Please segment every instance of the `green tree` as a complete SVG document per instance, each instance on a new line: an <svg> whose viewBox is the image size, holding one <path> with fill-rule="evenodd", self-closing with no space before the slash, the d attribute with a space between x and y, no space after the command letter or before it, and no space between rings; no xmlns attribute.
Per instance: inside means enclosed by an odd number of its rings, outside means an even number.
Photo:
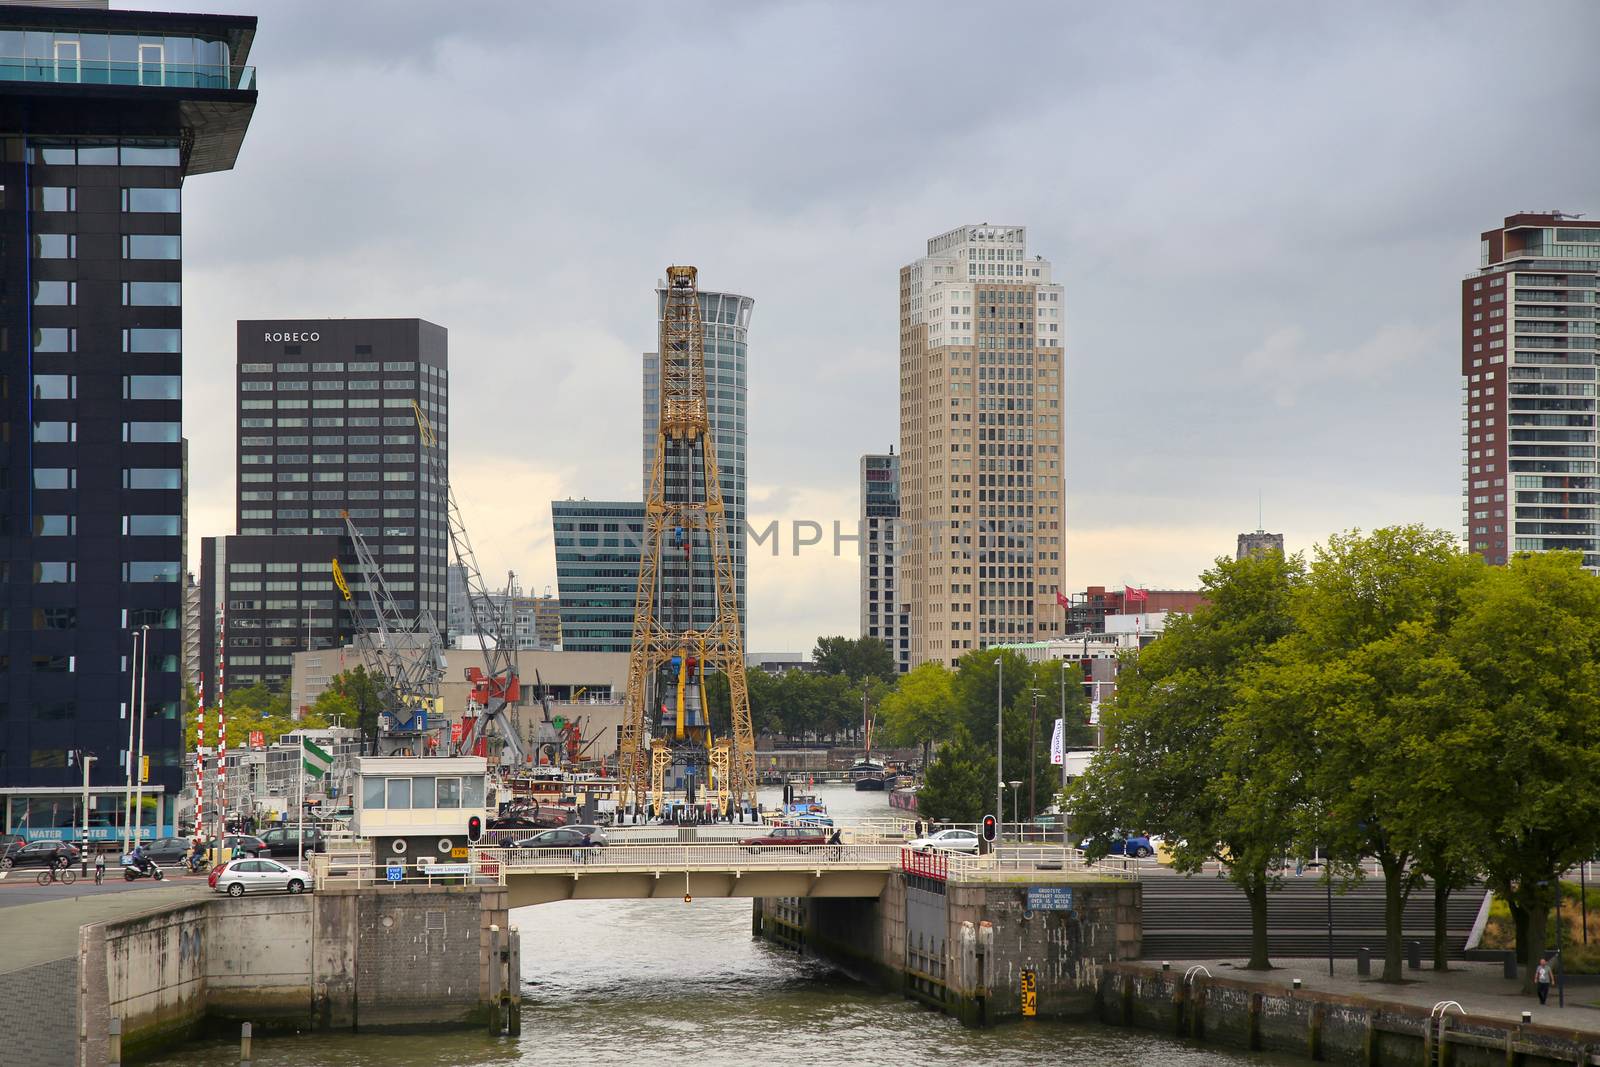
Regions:
<svg viewBox="0 0 1600 1067"><path fill-rule="evenodd" d="M1222 558L1201 579L1209 602L1189 616L1170 618L1163 636L1123 664L1114 701L1101 709L1106 742L1067 797L1075 830L1092 838L1091 854L1103 854L1112 836L1141 830L1164 834L1178 871L1193 874L1210 860L1220 861L1250 902L1252 935L1249 969L1269 969L1267 941L1268 892L1292 835L1289 816L1296 804L1295 770L1278 736L1262 727L1241 705L1250 673L1276 645L1295 629L1290 600L1305 571L1300 556L1271 555L1235 561Z"/></svg>
<svg viewBox="0 0 1600 1067"><path fill-rule="evenodd" d="M1255 727L1278 738L1306 788L1307 802L1296 812L1297 838L1304 851L1319 843L1350 879L1360 876L1359 860L1373 858L1383 871L1385 896L1385 981L1402 981L1403 920L1406 901L1425 876L1419 861L1459 802L1455 769L1439 739L1455 709L1467 698L1468 679L1443 647L1443 637L1483 570L1480 561L1461 552L1453 535L1413 525L1333 536L1316 550L1307 578L1294 595L1295 634L1279 644L1251 683L1248 705Z"/></svg>
<svg viewBox="0 0 1600 1067"><path fill-rule="evenodd" d="M926 769L923 784L918 792L918 809L932 822L977 823L992 805L992 787L995 780L995 766L992 754L985 754L963 727L957 726Z"/></svg>
<svg viewBox="0 0 1600 1067"><path fill-rule="evenodd" d="M841 636L818 637L813 652L813 660L819 673L825 675L841 675L854 680L871 677L892 681L897 672L894 656L888 645L880 638L869 637L849 638Z"/></svg>
<svg viewBox="0 0 1600 1067"><path fill-rule="evenodd" d="M307 710L300 725L321 727L330 725L355 726L359 717L355 702L349 697L334 689L330 688L324 690Z"/></svg>
<svg viewBox="0 0 1600 1067"><path fill-rule="evenodd" d="M1488 831L1475 835L1478 858L1495 893L1507 901L1517 921L1519 957L1531 964L1542 951L1558 874L1600 849L1600 579L1583 571L1576 552L1516 556L1507 568L1490 568L1448 637L1448 647L1470 676L1472 698L1463 705L1464 722L1440 743L1471 787L1465 793L1469 814ZM1531 989L1531 966L1525 972L1524 991Z"/></svg>
<svg viewBox="0 0 1600 1067"><path fill-rule="evenodd" d="M953 673L939 661L927 661L899 677L893 690L887 693L879 702L878 721L888 744L898 746L920 745L923 750L923 767L930 765L933 743L948 739L957 720Z"/></svg>
<svg viewBox="0 0 1600 1067"><path fill-rule="evenodd" d="M356 726L368 740L375 741L377 737L380 713L386 710L387 688L368 673L363 665L357 665L353 669L337 674L330 679L328 688L347 699L354 706L354 722L350 724Z"/></svg>

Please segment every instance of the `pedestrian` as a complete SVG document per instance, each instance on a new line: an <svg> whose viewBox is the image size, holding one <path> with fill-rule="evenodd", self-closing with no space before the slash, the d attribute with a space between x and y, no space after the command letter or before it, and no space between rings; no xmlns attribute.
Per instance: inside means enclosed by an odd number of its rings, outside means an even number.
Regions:
<svg viewBox="0 0 1600 1067"><path fill-rule="evenodd" d="M95 855L95 870L94 881L97 886L103 884L105 869L104 849L97 848Z"/></svg>
<svg viewBox="0 0 1600 1067"><path fill-rule="evenodd" d="M919 817L914 824L914 837L919 840L923 838L924 834L924 827L922 822Z"/></svg>
<svg viewBox="0 0 1600 1067"><path fill-rule="evenodd" d="M1552 974L1550 966L1545 958L1541 958L1536 968L1534 977L1540 1005L1546 1004L1552 980Z"/></svg>

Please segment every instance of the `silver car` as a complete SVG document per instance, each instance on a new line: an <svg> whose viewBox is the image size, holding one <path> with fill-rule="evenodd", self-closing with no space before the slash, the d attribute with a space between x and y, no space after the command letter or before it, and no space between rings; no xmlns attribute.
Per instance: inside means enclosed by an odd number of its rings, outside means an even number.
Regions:
<svg viewBox="0 0 1600 1067"><path fill-rule="evenodd" d="M907 847L923 851L932 851L937 850L973 853L978 852L979 835L971 830L951 828L939 831L926 837L908 841Z"/></svg>
<svg viewBox="0 0 1600 1067"><path fill-rule="evenodd" d="M253 892L285 890L291 894L302 893L311 883L311 876L308 872L290 867L273 860L256 858L231 860L215 881L214 888L236 898L248 891Z"/></svg>

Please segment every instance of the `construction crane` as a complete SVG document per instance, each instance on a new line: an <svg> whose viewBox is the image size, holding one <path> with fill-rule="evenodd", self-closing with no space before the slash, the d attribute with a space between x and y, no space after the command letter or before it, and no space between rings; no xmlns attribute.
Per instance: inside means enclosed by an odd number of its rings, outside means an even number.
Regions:
<svg viewBox="0 0 1600 1067"><path fill-rule="evenodd" d="M667 774L676 770L693 804L697 778L725 810L734 798L755 807L757 784L754 746L731 550L714 441L709 422L697 272L692 266L670 266L660 332L659 428L646 502L645 529L638 580L625 711L619 750L619 803L637 812L647 801L654 812L662 811ZM731 703L731 736L715 737L704 693L705 675L716 670L726 675ZM709 573L715 592L715 616L698 629L694 599L696 575Z"/></svg>
<svg viewBox="0 0 1600 1067"><path fill-rule="evenodd" d="M501 742L500 763L520 766L525 760L524 744L514 717L521 691L516 656L516 643L505 613L496 609L479 569L454 492L447 477L436 433L419 405L412 403L420 439L435 489L443 495L452 557L462 572L468 612L479 639L485 667L468 667L464 674L471 686L470 699L476 711L470 730L465 732L457 752L472 755L491 729Z"/></svg>
<svg viewBox="0 0 1600 1067"><path fill-rule="evenodd" d="M402 614L372 551L347 511L342 513L361 576L371 615L360 611L337 557L332 562L333 579L350 611L357 631L355 644L369 673L386 688L390 727L380 733L380 755L403 750L414 740L418 749L430 726L428 711L437 711L444 663L436 622L428 610L409 616Z"/></svg>

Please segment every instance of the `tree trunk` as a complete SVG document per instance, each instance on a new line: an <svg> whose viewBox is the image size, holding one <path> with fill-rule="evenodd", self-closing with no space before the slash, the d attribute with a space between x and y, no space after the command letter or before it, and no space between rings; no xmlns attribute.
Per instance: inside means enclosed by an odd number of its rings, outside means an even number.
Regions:
<svg viewBox="0 0 1600 1067"><path fill-rule="evenodd" d="M1448 970L1448 914L1447 910L1451 891L1448 883L1436 878L1433 884L1434 907L1433 956L1433 964L1435 972Z"/></svg>
<svg viewBox="0 0 1600 1067"><path fill-rule="evenodd" d="M1246 875L1241 885L1249 901L1251 917L1251 954L1245 969L1256 970L1270 970L1272 966L1270 961L1268 947L1268 882L1264 871L1256 871Z"/></svg>
<svg viewBox="0 0 1600 1067"><path fill-rule="evenodd" d="M1509 890L1502 892L1502 897L1506 902L1511 913L1514 927L1514 951L1517 962L1524 967L1530 965L1529 952L1529 940L1528 913Z"/></svg>
<svg viewBox="0 0 1600 1067"><path fill-rule="evenodd" d="M1385 932L1384 967L1380 981L1392 983L1403 982L1403 918L1407 895L1404 865L1396 858L1379 856L1379 860L1384 872L1384 887L1385 903L1384 910Z"/></svg>
<svg viewBox="0 0 1600 1067"><path fill-rule="evenodd" d="M1538 960L1545 956L1545 941L1548 916L1548 902L1541 897L1537 899L1524 901L1527 920L1527 961L1522 970L1523 983L1522 992L1526 995L1535 991L1534 977Z"/></svg>

